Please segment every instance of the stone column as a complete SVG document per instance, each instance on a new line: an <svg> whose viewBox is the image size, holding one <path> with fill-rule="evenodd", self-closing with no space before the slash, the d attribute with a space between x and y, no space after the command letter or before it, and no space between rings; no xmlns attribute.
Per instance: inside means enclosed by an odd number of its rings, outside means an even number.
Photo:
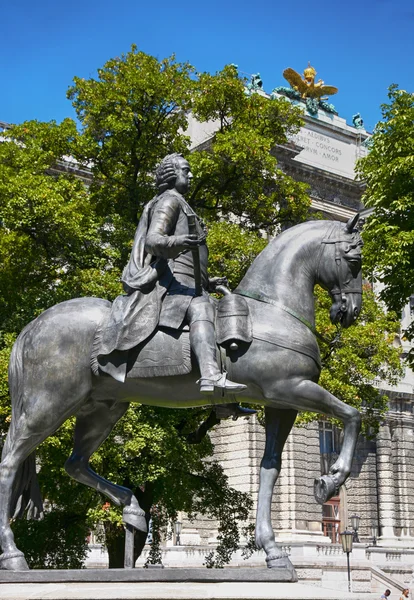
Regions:
<svg viewBox="0 0 414 600"><path fill-rule="evenodd" d="M314 479L320 476L319 432L317 423L311 423L304 427L294 427L286 443L282 461L282 470L275 488L275 497L273 505L272 516L277 535L287 542L293 541L312 542L320 543L327 540L322 533L322 507L316 503L313 493L313 487Z"/></svg>
<svg viewBox="0 0 414 600"><path fill-rule="evenodd" d="M357 446L352 466L351 476L346 483L347 497L347 514L343 522L341 517L341 526L348 528L350 525L350 518L354 513L361 517L358 535L361 540L372 542L372 527L378 527L377 466L377 446L375 441L370 441L360 435Z"/></svg>
<svg viewBox="0 0 414 600"><path fill-rule="evenodd" d="M252 495L254 505L250 517L250 522L254 522L257 502L259 466L264 446L264 430L258 423L255 416L248 419L242 418L234 422L229 419L222 422L210 432L214 450L213 459L219 462L228 478L229 486ZM201 544L215 545L217 538L217 523L199 515L193 525L197 530ZM189 538L185 535L181 535L183 543ZM194 543L194 535L189 543ZM187 534L187 525L184 533Z"/></svg>
<svg viewBox="0 0 414 600"><path fill-rule="evenodd" d="M394 540L395 496L392 448L391 431L389 423L385 423L380 429L377 438L377 458L376 462L377 466L378 496L378 512L380 532L379 537L382 541L392 543Z"/></svg>
<svg viewBox="0 0 414 600"><path fill-rule="evenodd" d="M412 546L414 541L414 510L413 505L414 483L413 479L414 461L414 444L413 429L414 425L412 396L407 394L401 394L391 398L389 412L387 416L391 434L393 478L394 484L394 511L393 534L398 541L398 545Z"/></svg>
<svg viewBox="0 0 414 600"><path fill-rule="evenodd" d="M293 429L286 443L282 459L282 469L274 491L274 498L272 508L272 520L276 536L284 543L297 542L330 543L322 532L322 507L316 503L313 494L313 483L315 478L320 476L319 428L317 423L311 423L305 427ZM236 422L228 420L223 422L211 432L211 436L214 447L214 459L218 460L223 467L232 487L251 494L253 501L253 508L250 521L254 523L257 504L260 463L264 452L265 442L265 430L258 422L256 416L246 420L241 418ZM196 543L194 532L187 528L196 527L200 544L216 544L217 524L200 516L194 524L183 523L182 543Z"/></svg>

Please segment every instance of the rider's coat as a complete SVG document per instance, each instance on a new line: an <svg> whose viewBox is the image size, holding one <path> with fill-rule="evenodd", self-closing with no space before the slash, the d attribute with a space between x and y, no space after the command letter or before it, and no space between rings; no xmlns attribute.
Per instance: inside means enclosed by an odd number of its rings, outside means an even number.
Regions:
<svg viewBox="0 0 414 600"><path fill-rule="evenodd" d="M144 210L137 228L131 254L122 276L123 285L127 294L118 296L113 303L109 319L103 326L99 345L98 360L101 369L122 380L125 375L115 374L113 365L108 365L108 355L116 351L125 351L134 347L149 337L158 325L177 328L182 325L189 306L195 294L193 253L189 250L179 253L175 245L175 236L189 233L187 215L195 215L198 236L203 233L203 224L180 193L173 189L167 190L150 201ZM199 247L199 253L203 287L207 288L208 280L207 272L208 254L207 245L203 244Z"/></svg>

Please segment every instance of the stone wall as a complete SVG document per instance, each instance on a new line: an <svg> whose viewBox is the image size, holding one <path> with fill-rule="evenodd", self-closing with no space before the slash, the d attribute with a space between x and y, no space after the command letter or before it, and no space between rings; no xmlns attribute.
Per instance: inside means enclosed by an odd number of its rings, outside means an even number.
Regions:
<svg viewBox="0 0 414 600"><path fill-rule="evenodd" d="M344 500L346 503L346 515L343 524L345 528L350 528L350 516L357 513L361 518L360 522L359 535L360 539L370 539L372 527L378 526L378 507L377 484L378 479L377 468L377 445L375 441L370 441L360 436L357 445L352 467L351 475L346 484L346 494Z"/></svg>
<svg viewBox="0 0 414 600"><path fill-rule="evenodd" d="M385 421L380 430L377 440L378 497L380 531L382 539L392 541L397 540L410 546L414 546L414 508L413 504L414 486L414 440L413 431L414 423L412 395L393 393L390 400L390 408Z"/></svg>
<svg viewBox="0 0 414 600"><path fill-rule="evenodd" d="M301 428L294 427L286 443L282 460L282 469L275 488L272 509L272 521L279 537L303 537L321 536L322 510L313 497L313 482L320 474L319 436L317 423L313 423ZM249 493L253 500L252 522L254 521L257 504L260 464L264 452L265 442L265 431L254 415L249 419L240 419L236 422L229 420L223 422L210 433L215 449L214 457L219 461L229 479L229 484L236 489ZM200 518L195 524L203 542L212 541L212 522Z"/></svg>
<svg viewBox="0 0 414 600"><path fill-rule="evenodd" d="M287 533L289 538L311 534L321 534L322 509L316 502L313 495L313 487L314 479L320 476L320 461L318 423L313 423L302 428L294 427L287 440L282 459L282 469L277 483L275 487L275 496L272 513L273 525L283 539Z"/></svg>

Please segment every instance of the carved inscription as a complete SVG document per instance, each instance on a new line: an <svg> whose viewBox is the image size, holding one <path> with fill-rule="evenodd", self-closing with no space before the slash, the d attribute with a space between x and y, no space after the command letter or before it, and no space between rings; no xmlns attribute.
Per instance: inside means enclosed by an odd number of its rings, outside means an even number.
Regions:
<svg viewBox="0 0 414 600"><path fill-rule="evenodd" d="M295 161L315 166L329 172L335 173L353 180L355 176L354 169L356 158L361 155L361 149L357 147L356 141L349 139L341 139L322 130L320 131L305 126L295 135L291 139L299 146L304 149L295 157Z"/></svg>
<svg viewBox="0 0 414 600"><path fill-rule="evenodd" d="M339 162L342 155L342 151L331 138L313 131L312 130L302 129L300 133L292 137L293 141L300 146L303 146L304 150L302 151L332 162Z"/></svg>

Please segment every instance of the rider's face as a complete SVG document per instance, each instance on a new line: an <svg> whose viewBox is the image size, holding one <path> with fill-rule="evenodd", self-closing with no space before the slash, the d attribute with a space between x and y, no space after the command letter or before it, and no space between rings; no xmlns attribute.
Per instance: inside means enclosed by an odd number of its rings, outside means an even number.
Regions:
<svg viewBox="0 0 414 600"><path fill-rule="evenodd" d="M177 177L175 183L175 188L179 193L184 194L188 191L190 182L193 176L191 172L189 163L183 158L178 158L176 166L176 171Z"/></svg>

